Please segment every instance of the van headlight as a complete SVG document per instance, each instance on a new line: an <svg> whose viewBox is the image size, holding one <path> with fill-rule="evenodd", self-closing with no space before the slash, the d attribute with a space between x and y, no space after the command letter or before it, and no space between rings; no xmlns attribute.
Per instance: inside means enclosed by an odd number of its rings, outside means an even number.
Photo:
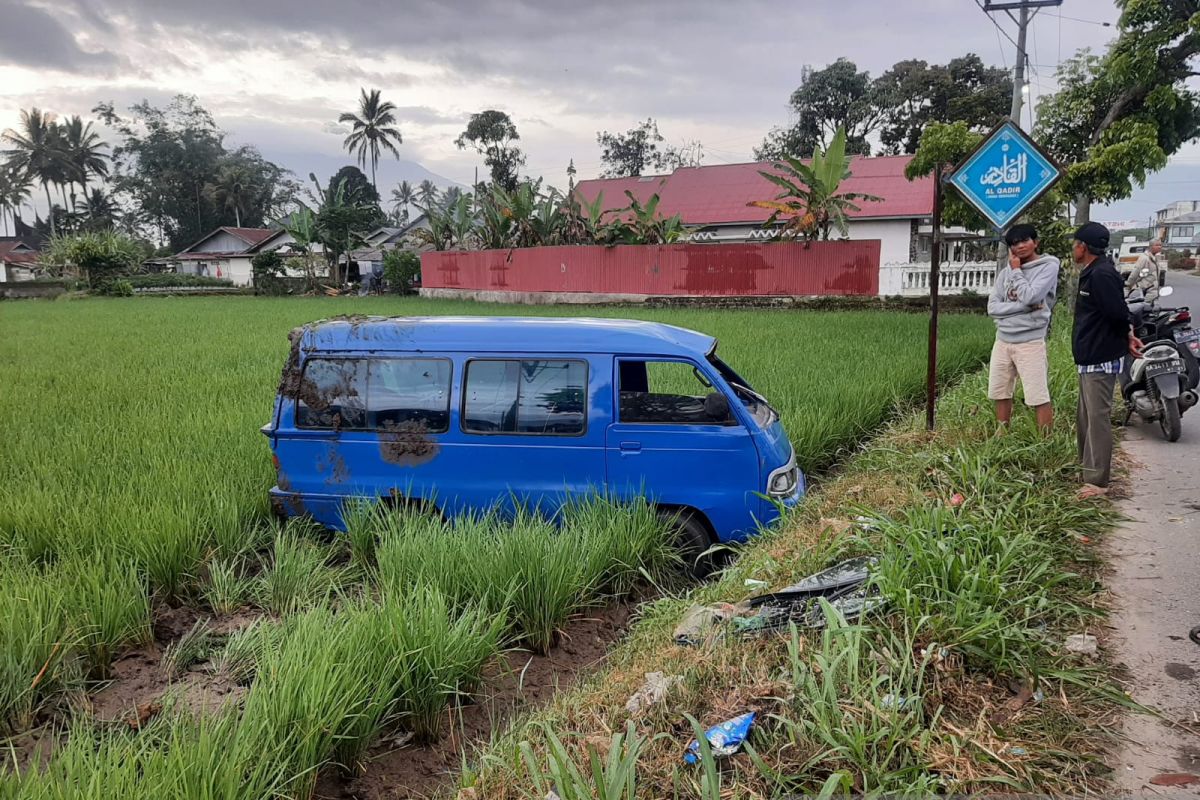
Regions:
<svg viewBox="0 0 1200 800"><path fill-rule="evenodd" d="M799 472L793 452L786 464L770 473L767 484L767 495L774 497L788 497L796 490L799 479Z"/></svg>

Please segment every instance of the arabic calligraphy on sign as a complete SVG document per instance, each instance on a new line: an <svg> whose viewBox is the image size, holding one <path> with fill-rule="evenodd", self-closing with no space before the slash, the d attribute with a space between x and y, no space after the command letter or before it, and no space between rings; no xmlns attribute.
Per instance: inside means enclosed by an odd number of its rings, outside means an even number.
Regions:
<svg viewBox="0 0 1200 800"><path fill-rule="evenodd" d="M1019 186L1027 180L1027 165L1028 159L1026 153L1021 153L1010 159L1008 155L1004 155L1001 164L991 167L980 177L979 182L985 186Z"/></svg>

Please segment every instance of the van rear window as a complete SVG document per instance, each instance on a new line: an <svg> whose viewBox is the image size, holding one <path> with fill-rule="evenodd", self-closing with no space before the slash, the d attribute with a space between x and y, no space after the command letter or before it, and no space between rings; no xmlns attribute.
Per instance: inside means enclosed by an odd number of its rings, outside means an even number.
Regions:
<svg viewBox="0 0 1200 800"><path fill-rule="evenodd" d="M448 431L451 364L447 359L328 359L313 358L306 363L296 410L296 425L302 428L329 428L341 430L390 429L400 427L434 433Z"/></svg>
<svg viewBox="0 0 1200 800"><path fill-rule="evenodd" d="M562 360L473 360L467 364L463 408L462 430L472 433L500 433L562 435L578 435L584 432L586 423L587 362Z"/></svg>

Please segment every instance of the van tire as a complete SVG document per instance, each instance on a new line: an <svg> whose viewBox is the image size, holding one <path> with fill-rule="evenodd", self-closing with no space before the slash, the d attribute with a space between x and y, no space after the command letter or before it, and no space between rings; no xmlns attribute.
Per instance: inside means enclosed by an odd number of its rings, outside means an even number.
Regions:
<svg viewBox="0 0 1200 800"><path fill-rule="evenodd" d="M703 580L711 574L715 567L715 555L707 552L713 544L713 538L706 523L698 513L688 509L661 508L658 512L659 517L669 529L669 534L682 560L683 571L688 575L698 580Z"/></svg>

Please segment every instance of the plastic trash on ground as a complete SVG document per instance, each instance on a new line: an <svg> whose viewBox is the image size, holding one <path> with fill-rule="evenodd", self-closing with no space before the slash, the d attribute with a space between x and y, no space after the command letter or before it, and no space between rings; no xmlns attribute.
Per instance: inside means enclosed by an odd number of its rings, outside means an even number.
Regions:
<svg viewBox="0 0 1200 800"><path fill-rule="evenodd" d="M720 758L736 753L746 739L756 716L756 712L749 712L709 728L705 733L705 738L709 743L714 757ZM688 747L684 759L687 764L697 764L700 759L701 747L698 740L693 740Z"/></svg>
<svg viewBox="0 0 1200 800"><path fill-rule="evenodd" d="M641 711L664 701L672 688L681 684L684 676L676 675L668 676L661 672L650 672L645 674L645 682L628 700L625 706L626 711L632 716L638 715Z"/></svg>

